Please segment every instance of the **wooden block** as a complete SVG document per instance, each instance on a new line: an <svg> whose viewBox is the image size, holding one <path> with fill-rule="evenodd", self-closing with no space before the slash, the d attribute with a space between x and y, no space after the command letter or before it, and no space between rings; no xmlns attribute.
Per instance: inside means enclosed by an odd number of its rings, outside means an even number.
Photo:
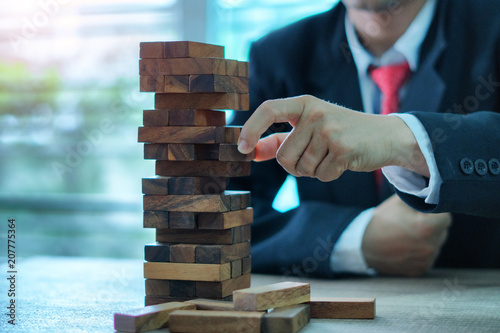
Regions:
<svg viewBox="0 0 500 333"><path fill-rule="evenodd" d="M310 319L309 310L309 305L300 304L277 308L268 313L264 314L262 322L262 333L296 333L308 323Z"/></svg>
<svg viewBox="0 0 500 333"><path fill-rule="evenodd" d="M227 75L238 75L238 62L234 60L215 58L182 58L180 59L141 59L139 62L139 72L140 76L154 76L177 75L195 75L204 74Z"/></svg>
<svg viewBox="0 0 500 333"><path fill-rule="evenodd" d="M195 255L195 259L197 263L216 264L220 264L229 262L244 258L250 256L250 242L246 241L247 242L243 242L231 245L200 245L196 248Z"/></svg>
<svg viewBox="0 0 500 333"><path fill-rule="evenodd" d="M157 296L170 296L170 281L168 280L146 279L145 280L145 289L146 295Z"/></svg>
<svg viewBox="0 0 500 333"><path fill-rule="evenodd" d="M375 319L376 309L375 305L376 301L375 298L325 298L317 297L315 298L311 298L310 304L311 314L311 318L336 319Z"/></svg>
<svg viewBox="0 0 500 333"><path fill-rule="evenodd" d="M169 228L172 229L196 229L197 227L197 215L196 213L188 212L169 212Z"/></svg>
<svg viewBox="0 0 500 333"><path fill-rule="evenodd" d="M175 245L170 245L170 262L179 263L194 263L195 261L195 250L197 246L198 245L190 244L173 244ZM176 295L171 295L174 296Z"/></svg>
<svg viewBox="0 0 500 333"><path fill-rule="evenodd" d="M135 309L121 313L114 313L114 327L116 331L131 332L142 332L167 327L169 322L169 315L176 310L195 310L196 308L195 304L175 302L174 303L170 303Z"/></svg>
<svg viewBox="0 0 500 333"><path fill-rule="evenodd" d="M143 110L143 125L146 126L169 126L169 112L164 110Z"/></svg>
<svg viewBox="0 0 500 333"><path fill-rule="evenodd" d="M168 189L169 178L165 177L158 177L154 178L143 178L142 181L142 194L157 195L167 195L169 194Z"/></svg>
<svg viewBox="0 0 500 333"><path fill-rule="evenodd" d="M173 280L202 281L223 281L229 279L231 274L230 263L223 264L219 265L203 264L179 263L168 263L146 262L144 265L144 277L150 279Z"/></svg>
<svg viewBox="0 0 500 333"><path fill-rule="evenodd" d="M226 126L226 116L224 111L209 110L201 109L187 109L181 110L175 109L168 111L169 115L169 125L172 126Z"/></svg>
<svg viewBox="0 0 500 333"><path fill-rule="evenodd" d="M232 302L225 301L221 300L217 300L201 298L197 298L199 299L195 299L186 301L186 303L192 304L195 305L197 310L218 311L234 311L234 307Z"/></svg>
<svg viewBox="0 0 500 333"><path fill-rule="evenodd" d="M251 205L251 193L248 191L225 191L225 193L231 193L231 210L241 210L247 208Z"/></svg>
<svg viewBox="0 0 500 333"><path fill-rule="evenodd" d="M170 296L175 297L192 297L190 298L196 297L196 282L194 281L172 280L170 282Z"/></svg>
<svg viewBox="0 0 500 333"><path fill-rule="evenodd" d="M186 126L148 126L144 127L139 127L138 136L138 142L155 143L218 143L224 141L225 137L225 131L224 127L219 127L209 126L205 127L197 126L190 127Z"/></svg>
<svg viewBox="0 0 500 333"><path fill-rule="evenodd" d="M231 210L231 197L224 194L217 195L167 195L163 196L151 195L144 195L143 202L144 210L160 210L167 211L190 212L225 212Z"/></svg>
<svg viewBox="0 0 500 333"><path fill-rule="evenodd" d="M225 193L226 183L226 178L222 177L171 177L169 184L169 193L173 195L193 195L210 194L217 195Z"/></svg>
<svg viewBox="0 0 500 333"><path fill-rule="evenodd" d="M163 91L165 83L164 82L164 78L163 76L151 75L143 75L145 76L140 76L140 92L152 92Z"/></svg>
<svg viewBox="0 0 500 333"><path fill-rule="evenodd" d="M146 296L145 297L145 304L146 306L160 304L170 302L186 302L192 300L192 298L190 297L182 297L164 296L160 296L148 295ZM229 296L223 299L218 299L218 301L223 301L227 303L232 301L232 296Z"/></svg>
<svg viewBox="0 0 500 333"><path fill-rule="evenodd" d="M247 274L251 273L251 256L249 256L247 257L242 259L242 274Z"/></svg>
<svg viewBox="0 0 500 333"><path fill-rule="evenodd" d="M240 126L226 126L225 129L225 136L224 143L233 144L237 144L241 131L242 127Z"/></svg>
<svg viewBox="0 0 500 333"><path fill-rule="evenodd" d="M241 154L238 150L238 145L236 144L226 144L224 143L219 145L219 160L222 161L252 161L256 156L256 152L255 150L248 154Z"/></svg>
<svg viewBox="0 0 500 333"><path fill-rule="evenodd" d="M248 94L224 93L190 93L188 97L183 93L157 93L155 96L155 108L174 109L218 109L245 110L249 110L249 98Z"/></svg>
<svg viewBox="0 0 500 333"><path fill-rule="evenodd" d="M168 160L188 161L195 160L219 160L219 144L168 144Z"/></svg>
<svg viewBox="0 0 500 333"><path fill-rule="evenodd" d="M156 238L157 242L178 243L200 244L204 245L208 244L219 245L228 245L240 243L250 240L251 230L249 225L222 230L201 230L197 229L189 230L161 229L156 229Z"/></svg>
<svg viewBox="0 0 500 333"><path fill-rule="evenodd" d="M169 224L170 215L169 212L165 211L144 211L144 218L143 227L146 228L164 228L166 229L170 227Z"/></svg>
<svg viewBox="0 0 500 333"><path fill-rule="evenodd" d="M156 174L161 176L184 177L234 177L249 176L251 171L251 162L241 162L219 161L170 161L158 160L156 163Z"/></svg>
<svg viewBox="0 0 500 333"><path fill-rule="evenodd" d="M217 230L226 229L249 224L253 222L253 208L247 208L223 213L202 213L198 214L198 229L213 229Z"/></svg>
<svg viewBox="0 0 500 333"><path fill-rule="evenodd" d="M270 309L280 307L308 302L310 301L310 286L308 283L288 282L282 282L274 284L258 287L244 289L233 292L233 302L236 310L249 311L256 311Z"/></svg>
<svg viewBox="0 0 500 333"><path fill-rule="evenodd" d="M198 92L200 93L204 92L208 93L212 92L248 94L248 78L242 77L232 76L228 76L205 74L200 75L193 75L189 76L189 92Z"/></svg>
<svg viewBox="0 0 500 333"><path fill-rule="evenodd" d="M211 57L224 58L224 46L188 41L170 41L168 42L140 42L140 57L144 59L149 58L174 58Z"/></svg>
<svg viewBox="0 0 500 333"><path fill-rule="evenodd" d="M236 74L240 77L249 77L249 63L247 62L238 62L238 74Z"/></svg>
<svg viewBox="0 0 500 333"><path fill-rule="evenodd" d="M159 87L155 92L160 93L189 93L189 76L185 75L171 75L173 76L167 75L169 76L163 76L163 86Z"/></svg>
<svg viewBox="0 0 500 333"><path fill-rule="evenodd" d="M166 160L168 160L168 144L144 144L144 159Z"/></svg>
<svg viewBox="0 0 500 333"><path fill-rule="evenodd" d="M171 333L180 332L200 332L213 333L253 332L257 333L261 332L261 319L264 313L254 312L230 311L181 311L176 311L171 314L169 327Z"/></svg>
<svg viewBox="0 0 500 333"><path fill-rule="evenodd" d="M145 245L145 255L144 257L146 261L151 262L169 262L170 260L171 253L170 252L170 246L169 244L157 243L151 243L153 244L149 244Z"/></svg>
<svg viewBox="0 0 500 333"><path fill-rule="evenodd" d="M242 260L240 259L241 260L236 260L231 262L231 278L235 278L241 276L242 274Z"/></svg>
<svg viewBox="0 0 500 333"><path fill-rule="evenodd" d="M231 293L235 290L242 289L250 287L251 277L250 273L243 275L220 282L204 282L200 281L196 282L196 296L206 298L219 298L226 297L233 294Z"/></svg>

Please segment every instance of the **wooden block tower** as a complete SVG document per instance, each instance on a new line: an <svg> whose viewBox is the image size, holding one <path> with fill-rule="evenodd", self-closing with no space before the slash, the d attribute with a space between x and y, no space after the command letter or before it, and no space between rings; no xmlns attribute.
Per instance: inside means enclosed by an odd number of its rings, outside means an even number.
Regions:
<svg viewBox="0 0 500 333"><path fill-rule="evenodd" d="M250 287L251 258L250 253L250 225L253 220L253 211L250 205L250 193L246 191L226 191L226 184L229 177L249 176L250 172L250 162L255 156L239 154L236 146L241 127L227 127L224 109L249 110L248 81L248 63L224 59L224 47L194 42L145 42L140 44L140 91L155 93L155 109L143 111L143 127L139 127L139 141L144 143L144 158L156 160L156 178L146 178L142 180L142 191L144 195L144 228L156 228L156 242L145 246L145 257L144 272L146 291L145 305L151 305L173 301L184 301L195 298L230 300L233 290Z"/></svg>

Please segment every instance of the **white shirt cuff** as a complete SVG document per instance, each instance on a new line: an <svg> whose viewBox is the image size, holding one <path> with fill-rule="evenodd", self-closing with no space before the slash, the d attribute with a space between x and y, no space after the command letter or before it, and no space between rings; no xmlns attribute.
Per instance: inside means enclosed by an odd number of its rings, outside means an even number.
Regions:
<svg viewBox="0 0 500 333"><path fill-rule="evenodd" d="M364 258L362 251L362 239L367 226L371 220L373 216L375 208L371 208L360 213L349 225L340 236L333 249L330 259L330 269L336 273L350 273L371 275L375 275L375 270L369 268Z"/></svg>
<svg viewBox="0 0 500 333"><path fill-rule="evenodd" d="M396 166L387 166L381 169L390 183L394 185L399 191L413 195L424 199L425 203L430 204L436 204L439 202L440 188L442 183L442 179L440 175L434 155L432 145L428 134L421 122L415 116L408 114L392 114L390 115L399 117L403 120L413 133L426 161L430 174L428 186L426 183L425 177L402 167Z"/></svg>

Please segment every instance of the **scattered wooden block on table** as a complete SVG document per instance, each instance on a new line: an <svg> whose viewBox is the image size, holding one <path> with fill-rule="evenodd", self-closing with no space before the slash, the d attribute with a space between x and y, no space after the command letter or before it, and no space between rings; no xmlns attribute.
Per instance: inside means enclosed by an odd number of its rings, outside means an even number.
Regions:
<svg viewBox="0 0 500 333"><path fill-rule="evenodd" d="M144 127L139 127L138 136L138 141L148 143L219 143L225 141L225 131L224 127L206 126L208 127L196 126L191 127L185 126L148 126Z"/></svg>
<svg viewBox="0 0 500 333"><path fill-rule="evenodd" d="M206 298L199 298L195 299L186 301L186 303L193 304L195 305L197 310L218 311L234 311L234 307L232 302L228 301L208 299Z"/></svg>
<svg viewBox="0 0 500 333"><path fill-rule="evenodd" d="M217 58L179 58L177 59L141 59L139 62L139 72L140 76L154 76L177 75L193 75L204 74L227 75L238 75L239 66L238 61L234 60Z"/></svg>
<svg viewBox="0 0 500 333"><path fill-rule="evenodd" d="M156 229L156 238L157 242L178 243L200 244L223 245L230 245L249 241L251 233L250 225L243 226L222 230L203 230L195 229L191 230L171 229Z"/></svg>
<svg viewBox="0 0 500 333"><path fill-rule="evenodd" d="M196 308L195 304L174 302L170 303L135 309L121 313L114 313L114 327L116 331L133 332L142 332L167 327L169 320L169 315L176 310L195 310Z"/></svg>
<svg viewBox="0 0 500 333"><path fill-rule="evenodd" d="M264 314L262 322L262 333L296 333L308 323L310 319L309 310L309 305L299 304L301 305L293 305L277 308L268 313Z"/></svg>
<svg viewBox="0 0 500 333"><path fill-rule="evenodd" d="M228 311L181 311L176 311L171 314L169 327L171 333L180 332L202 332L213 333L253 332L257 333L261 331L261 319L264 313L254 312Z"/></svg>
<svg viewBox="0 0 500 333"><path fill-rule="evenodd" d="M158 160L156 163L156 174L160 176L181 177L236 177L249 176L251 169L251 162L239 162L217 161L203 160L205 161L170 161Z"/></svg>
<svg viewBox="0 0 500 333"><path fill-rule="evenodd" d="M189 41L171 41L167 42L140 42L140 57L144 59L151 58L177 58L200 57L209 57L224 58L224 46L202 43Z"/></svg>
<svg viewBox="0 0 500 333"><path fill-rule="evenodd" d="M248 154L243 154L238 151L238 145L236 144L220 144L219 147L219 158L217 158L221 161L252 161L256 156L256 152L255 150Z"/></svg>
<svg viewBox="0 0 500 333"><path fill-rule="evenodd" d="M198 216L198 229L212 229L217 230L226 229L249 224L253 222L253 208L249 207L244 209L236 210L230 212L220 213L200 213Z"/></svg>
<svg viewBox="0 0 500 333"><path fill-rule="evenodd" d="M244 258L250 256L250 242L246 241L244 242L238 243L231 245L200 245L196 247L195 254L196 255L195 259L197 263L216 264L220 264L229 262Z"/></svg>
<svg viewBox="0 0 500 333"><path fill-rule="evenodd" d="M310 300L310 286L308 283L288 282L283 282L264 286L238 290L233 292L233 302L236 310L249 311L257 311L297 304L309 302Z"/></svg>
<svg viewBox="0 0 500 333"><path fill-rule="evenodd" d="M192 244L171 244L170 247L170 262L177 263L195 263L195 250L198 245Z"/></svg>
<svg viewBox="0 0 500 333"><path fill-rule="evenodd" d="M168 263L146 262L144 265L144 277L148 279L173 280L200 281L211 281L215 282L219 281L223 281L231 278L231 274L230 263L223 264L219 265L205 264L177 263Z"/></svg>
<svg viewBox="0 0 500 333"><path fill-rule="evenodd" d="M234 290L242 289L250 287L251 279L251 274L246 274L220 282L208 282L200 281L196 282L196 296L204 298L223 298L231 295ZM231 304L231 310L234 310L232 303Z"/></svg>
<svg viewBox="0 0 500 333"><path fill-rule="evenodd" d="M190 93L188 99L184 93L155 93L155 108L160 109L218 109L245 110L249 109L249 94L225 93Z"/></svg>
<svg viewBox="0 0 500 333"><path fill-rule="evenodd" d="M311 311L311 318L334 319L374 319L376 312L375 305L376 301L375 298L326 298L316 297L311 299L309 303Z"/></svg>
<svg viewBox="0 0 500 333"><path fill-rule="evenodd" d="M171 253L170 252L170 246L169 244L159 243L154 243L150 244L145 245L145 260L151 262L169 262L170 260Z"/></svg>
<svg viewBox="0 0 500 333"><path fill-rule="evenodd" d="M144 212L143 223L144 228L166 228L164 229L170 228L169 222L170 218L170 213L166 211L149 211L145 210Z"/></svg>

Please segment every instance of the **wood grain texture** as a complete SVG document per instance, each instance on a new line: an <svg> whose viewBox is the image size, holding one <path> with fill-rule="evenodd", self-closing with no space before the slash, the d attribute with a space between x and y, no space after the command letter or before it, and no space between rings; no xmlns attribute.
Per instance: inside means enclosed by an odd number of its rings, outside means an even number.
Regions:
<svg viewBox="0 0 500 333"><path fill-rule="evenodd" d="M176 263L166 263L146 262L144 265L144 277L150 279L173 280L200 281L223 281L231 278L230 273L231 275L230 263L218 265L204 264Z"/></svg>
<svg viewBox="0 0 500 333"><path fill-rule="evenodd" d="M262 322L262 333L296 333L310 321L309 305L300 304L277 308L268 313L264 314Z"/></svg>
<svg viewBox="0 0 500 333"><path fill-rule="evenodd" d="M375 298L321 298L315 297L310 300L311 314L311 318L334 319L374 319L376 314L376 302Z"/></svg>
<svg viewBox="0 0 500 333"><path fill-rule="evenodd" d="M251 273L251 265L252 261L251 260L251 256L249 256L247 257L242 259L242 274L247 274Z"/></svg>
<svg viewBox="0 0 500 333"><path fill-rule="evenodd" d="M145 304L146 306L159 304L170 302L187 302L192 300L192 297L180 297L166 296L146 295L145 298ZM216 299L217 301L232 302L232 296L229 296L222 299Z"/></svg>
<svg viewBox="0 0 500 333"><path fill-rule="evenodd" d="M242 126L226 126L225 129L225 134L224 143L231 144L237 144L239 137L241 132Z"/></svg>
<svg viewBox="0 0 500 333"><path fill-rule="evenodd" d="M239 162L217 161L171 161L157 160L156 165L156 174L160 176L183 177L236 177L249 176L251 171L251 162Z"/></svg>
<svg viewBox="0 0 500 333"><path fill-rule="evenodd" d="M244 94L248 94L248 78L242 77L232 76L212 75L208 75L189 75L189 92L204 92L208 93L212 92L237 93Z"/></svg>
<svg viewBox="0 0 500 333"><path fill-rule="evenodd" d="M165 177L158 177L154 178L143 178L142 181L142 194L159 195L167 195L169 194L168 190L169 178Z"/></svg>
<svg viewBox="0 0 500 333"><path fill-rule="evenodd" d="M197 227L197 223L198 219L196 213L188 212L169 212L169 229L196 229Z"/></svg>
<svg viewBox="0 0 500 333"><path fill-rule="evenodd" d="M253 208L244 208L246 209L235 210L230 212L220 213L200 213L198 216L198 229L212 229L217 230L226 229L249 224L253 222Z"/></svg>
<svg viewBox="0 0 500 333"><path fill-rule="evenodd" d="M225 131L224 127L219 127L209 126L205 127L197 126L147 126L138 128L138 141L146 143L217 143L225 141Z"/></svg>
<svg viewBox="0 0 500 333"><path fill-rule="evenodd" d="M187 96L183 93L155 93L155 108L160 109L229 109L237 111L249 110L249 98L248 94L224 93L191 93Z"/></svg>
<svg viewBox="0 0 500 333"><path fill-rule="evenodd" d="M169 118L170 114L168 110L143 110L143 125L146 126L169 126L170 122Z"/></svg>
<svg viewBox="0 0 500 333"><path fill-rule="evenodd" d="M170 252L170 246L169 244L159 243L154 243L150 244L146 244L145 247L145 255L144 257L146 261L151 262L169 262L170 260L171 253ZM194 248L193 251L194 253Z"/></svg>
<svg viewBox="0 0 500 333"><path fill-rule="evenodd" d="M174 161L175 160L181 161L204 160L219 160L219 144L168 144L168 160Z"/></svg>
<svg viewBox="0 0 500 333"><path fill-rule="evenodd" d="M145 289L146 295L157 296L170 296L170 280L145 279Z"/></svg>
<svg viewBox="0 0 500 333"><path fill-rule="evenodd" d="M231 278L235 278L241 276L242 274L242 261L240 258L239 260L235 260L231 262Z"/></svg>
<svg viewBox="0 0 500 333"><path fill-rule="evenodd" d="M249 241L251 237L251 232L250 225L249 225L222 230L203 230L195 229L191 230L161 229L156 229L156 242L179 243L198 244L205 245L209 244L214 245L230 245Z"/></svg>
<svg viewBox="0 0 500 333"><path fill-rule="evenodd" d="M264 314L257 312L227 311L187 311L182 310L171 313L169 328L171 333L180 332L190 332L223 333L235 332L256 333L261 332L261 319Z"/></svg>
<svg viewBox="0 0 500 333"><path fill-rule="evenodd" d="M256 156L256 152L255 150L248 154L241 154L238 150L238 145L236 144L226 144L224 143L219 145L219 158L217 158L221 161L252 161Z"/></svg>
<svg viewBox="0 0 500 333"><path fill-rule="evenodd" d="M204 282L200 281L196 282L196 296L204 298L221 298L226 297L231 295L234 290L242 289L250 287L251 277L250 273L243 275L220 282Z"/></svg>
<svg viewBox="0 0 500 333"><path fill-rule="evenodd" d="M153 75L142 75L144 76L140 76L140 92L152 92L163 91L164 89L165 84L165 80L163 76Z"/></svg>
<svg viewBox="0 0 500 333"><path fill-rule="evenodd" d="M216 264L220 264L229 262L244 258L250 256L250 244L249 240L244 242L238 243L231 245L201 245L197 246L195 253L196 255L195 259L197 263Z"/></svg>
<svg viewBox="0 0 500 333"><path fill-rule="evenodd" d="M196 297L196 282L194 281L175 280L171 280L170 283L170 296L175 297L188 297L192 298Z"/></svg>
<svg viewBox="0 0 500 333"><path fill-rule="evenodd" d="M249 77L249 62L238 62L238 74L236 74L240 77Z"/></svg>
<svg viewBox="0 0 500 333"><path fill-rule="evenodd" d="M170 316L170 314L176 310L195 310L196 306L194 304L186 303L174 302L172 303L150 306L142 308L133 309L129 311L114 314L114 327L116 331L131 332L141 332L168 327Z"/></svg>
<svg viewBox="0 0 500 333"><path fill-rule="evenodd" d="M182 58L178 59L141 59L139 62L139 72L140 76L154 76L177 75L193 75L204 74L227 75L238 75L238 62L234 60L215 58Z"/></svg>
<svg viewBox="0 0 500 333"><path fill-rule="evenodd" d="M235 291L233 294L233 302L236 310L249 311L256 311L269 309L308 302L310 301L310 286L308 283L288 282L282 282L274 284Z"/></svg>
<svg viewBox="0 0 500 333"><path fill-rule="evenodd" d="M163 196L151 195L144 195L143 202L144 210L153 210L187 212L225 212L231 210L231 196L222 194L218 195L167 195Z"/></svg>
<svg viewBox="0 0 500 333"><path fill-rule="evenodd" d="M145 143L144 146L144 159L164 160L168 160L168 144L158 144L150 143L152 144Z"/></svg>
<svg viewBox="0 0 500 333"><path fill-rule="evenodd" d="M224 58L224 46L188 41L170 41L168 42L140 42L140 57L144 59L153 58L176 58L209 57Z"/></svg>
<svg viewBox="0 0 500 333"><path fill-rule="evenodd" d="M224 111L197 109L156 109L152 110L143 110L143 125L146 126L216 126L221 127L226 126L226 116Z"/></svg>
<svg viewBox="0 0 500 333"><path fill-rule="evenodd" d="M226 186L226 178L222 177L157 177L153 178L142 178L142 190L143 194L154 195L166 195L170 194L175 195L194 195L211 194L215 195L224 194ZM234 194L241 193L242 198L246 198L246 192L242 191L236 192L231 190L228 194Z"/></svg>
<svg viewBox="0 0 500 333"><path fill-rule="evenodd" d="M179 263L195 263L195 250L198 245L192 244L174 244L170 246L170 262Z"/></svg>
<svg viewBox="0 0 500 333"><path fill-rule="evenodd" d="M166 211L144 211L143 218L143 227L146 228L166 228L164 229L170 228L169 223L170 217L170 213Z"/></svg>
<svg viewBox="0 0 500 333"><path fill-rule="evenodd" d="M195 299L186 301L186 303L193 304L195 305L197 310L218 311L234 311L234 307L232 302L228 301L210 299L206 298L199 298Z"/></svg>

